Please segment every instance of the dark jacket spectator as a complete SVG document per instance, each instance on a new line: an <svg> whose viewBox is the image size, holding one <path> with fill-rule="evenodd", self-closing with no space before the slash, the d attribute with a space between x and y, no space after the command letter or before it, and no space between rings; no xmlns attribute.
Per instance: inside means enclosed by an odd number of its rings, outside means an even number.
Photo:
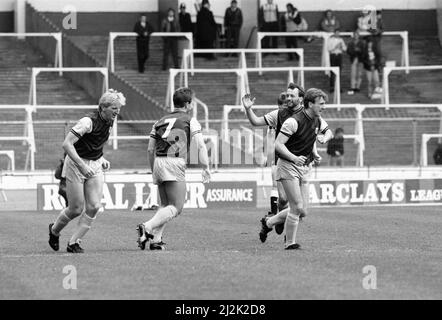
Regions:
<svg viewBox="0 0 442 320"><path fill-rule="evenodd" d="M335 136L328 142L327 149L327 154L330 156L329 161L329 165L332 166L336 165L341 166L343 166L344 150L344 130L341 128L337 128L335 131Z"/></svg>
<svg viewBox="0 0 442 320"><path fill-rule="evenodd" d="M349 56L351 64L352 63L357 59L360 61L362 61L364 57L365 46L365 42L360 36L358 31L355 31L353 36L347 45L347 53Z"/></svg>
<svg viewBox="0 0 442 320"><path fill-rule="evenodd" d="M166 70L168 66L169 56L171 53L174 65L174 68L179 68L178 59L178 37L164 37L163 40L164 45L163 50L163 61L162 70ZM161 29L162 32L179 32L180 28L177 20L175 16L175 11L171 8L169 8L167 17L163 19Z"/></svg>
<svg viewBox="0 0 442 320"><path fill-rule="evenodd" d="M226 35L226 48L238 48L240 32L243 22L243 18L241 9L237 7L237 0L232 0L230 7L226 9L224 17L224 24Z"/></svg>
<svg viewBox="0 0 442 320"><path fill-rule="evenodd" d="M327 10L325 13L324 17L321 22L320 26L322 31L333 33L337 30L340 29L340 23L338 19L336 18L331 10Z"/></svg>
<svg viewBox="0 0 442 320"><path fill-rule="evenodd" d="M183 2L180 6L179 21L180 27L180 31L183 32L193 32L193 28L190 14L186 12L186 6Z"/></svg>
<svg viewBox="0 0 442 320"><path fill-rule="evenodd" d="M214 19L213 13L210 10L210 5L207 1L203 1L203 5L197 15L197 21L196 38L197 48L207 49L214 48L214 44L216 39L217 33L217 25ZM207 54L206 57L210 59L214 58L214 54Z"/></svg>
<svg viewBox="0 0 442 320"><path fill-rule="evenodd" d="M434 163L437 165L442 165L442 143L439 143L438 146L433 155Z"/></svg>
<svg viewBox="0 0 442 320"><path fill-rule="evenodd" d="M149 49L150 35L154 30L147 21L147 17L143 14L140 18L140 21L137 22L134 27L133 32L137 33L138 35L136 38L137 57L138 63L138 72L143 73L145 69L145 64L149 57Z"/></svg>

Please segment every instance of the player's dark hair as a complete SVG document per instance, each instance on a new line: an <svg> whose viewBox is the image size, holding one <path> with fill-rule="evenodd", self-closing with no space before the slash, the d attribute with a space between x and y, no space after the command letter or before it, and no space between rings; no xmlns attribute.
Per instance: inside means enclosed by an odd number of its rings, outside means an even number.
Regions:
<svg viewBox="0 0 442 320"><path fill-rule="evenodd" d="M185 104L188 103L192 102L192 99L194 95L194 93L192 89L185 87L181 87L183 88L179 88L174 92L173 99L174 106L177 108L183 108L187 105Z"/></svg>
<svg viewBox="0 0 442 320"><path fill-rule="evenodd" d="M310 107L309 104L310 102L314 104L317 98L321 98L322 97L326 102L328 99L328 97L326 93L319 89L315 88L310 88L312 89L308 89L305 95L304 100L304 106L306 109Z"/></svg>
<svg viewBox="0 0 442 320"><path fill-rule="evenodd" d="M279 106L280 106L284 104L287 99L287 94L284 92L280 93L280 94L277 100L278 107Z"/></svg>
<svg viewBox="0 0 442 320"><path fill-rule="evenodd" d="M300 97L304 97L305 96L305 92L303 87L294 83L290 82L292 83L289 83L287 88L293 90L297 88L299 91L299 95Z"/></svg>
<svg viewBox="0 0 442 320"><path fill-rule="evenodd" d="M335 135L336 135L340 133L344 133L344 132L343 128L338 127L335 131Z"/></svg>

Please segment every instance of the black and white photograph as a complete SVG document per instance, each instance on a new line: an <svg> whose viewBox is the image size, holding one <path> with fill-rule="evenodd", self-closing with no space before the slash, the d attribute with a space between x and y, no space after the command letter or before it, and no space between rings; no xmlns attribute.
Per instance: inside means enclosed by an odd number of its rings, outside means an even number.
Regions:
<svg viewBox="0 0 442 320"><path fill-rule="evenodd" d="M158 319L198 319L203 318L270 319L295 309L297 301L315 300L442 300L442 0L0 0L0 300L149 300L148 309L159 313Z"/></svg>

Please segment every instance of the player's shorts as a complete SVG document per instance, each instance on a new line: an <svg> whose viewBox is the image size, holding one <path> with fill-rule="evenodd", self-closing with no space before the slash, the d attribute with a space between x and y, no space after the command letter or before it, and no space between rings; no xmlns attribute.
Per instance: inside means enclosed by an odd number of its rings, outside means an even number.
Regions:
<svg viewBox="0 0 442 320"><path fill-rule="evenodd" d="M280 158L277 163L276 178L277 181L286 180L292 180L296 178L302 183L308 183L310 179L310 175L312 166L312 164L302 166L298 166L291 162Z"/></svg>
<svg viewBox="0 0 442 320"><path fill-rule="evenodd" d="M67 181L77 183L84 183L84 181L98 176L103 176L103 170L102 166L103 160L103 156L97 160L92 160L82 159L86 165L87 164L94 172L94 175L88 178L83 175L75 162L68 156L66 156L62 172L62 177L65 177Z"/></svg>
<svg viewBox="0 0 442 320"><path fill-rule="evenodd" d="M153 177L153 183L157 185L167 181L171 181L184 182L185 180L185 174L186 164L185 160L181 158L167 157L156 157L155 159L153 171L152 175Z"/></svg>

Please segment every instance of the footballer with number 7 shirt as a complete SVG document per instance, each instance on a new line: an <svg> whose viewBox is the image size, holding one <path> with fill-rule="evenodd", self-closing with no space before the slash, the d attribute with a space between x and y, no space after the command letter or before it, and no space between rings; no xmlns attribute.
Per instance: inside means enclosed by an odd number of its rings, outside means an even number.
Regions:
<svg viewBox="0 0 442 320"><path fill-rule="evenodd" d="M186 190L185 172L188 152L190 145L191 139L195 139L200 161L204 168L202 173L203 183L208 183L211 177L207 151L201 130L201 126L197 120L189 115L194 92L188 88L179 88L174 92L173 99L175 110L162 118L154 124L150 136L148 151L154 184L158 185L161 202L161 207L150 220L137 226L139 249L144 250L148 241L152 240L149 246L150 250L165 250L165 244L162 240L162 235L166 224L181 213L185 202Z"/></svg>

